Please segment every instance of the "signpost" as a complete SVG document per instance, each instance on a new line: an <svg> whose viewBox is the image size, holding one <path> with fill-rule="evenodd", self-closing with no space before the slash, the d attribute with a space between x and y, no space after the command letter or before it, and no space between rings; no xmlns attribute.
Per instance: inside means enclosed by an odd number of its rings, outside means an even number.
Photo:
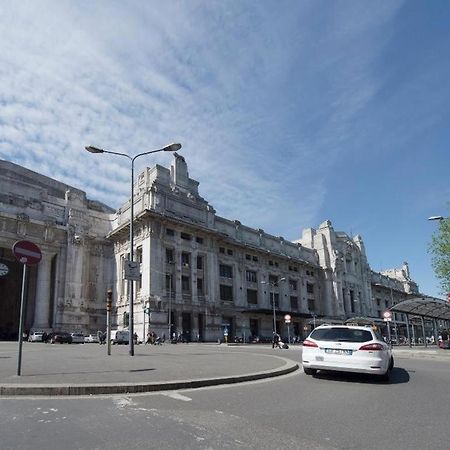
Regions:
<svg viewBox="0 0 450 450"><path fill-rule="evenodd" d="M38 264L42 258L42 254L40 248L32 242L23 240L24 241L18 241L13 245L12 250L15 257L19 262L23 264L23 273L21 297L19 328L19 341L18 360L17 375L20 376L21 372L22 350L25 313L26 287L27 273L27 267L33 265Z"/></svg>
<svg viewBox="0 0 450 450"><path fill-rule="evenodd" d="M387 324L388 337L389 345L391 342L391 333L389 321L390 323L392 320L392 312L389 310L385 310L383 313L383 320L388 323Z"/></svg>
<svg viewBox="0 0 450 450"><path fill-rule="evenodd" d="M284 317L285 323L287 324L288 330L288 342L290 345L290 330L291 316L288 314L287 313Z"/></svg>

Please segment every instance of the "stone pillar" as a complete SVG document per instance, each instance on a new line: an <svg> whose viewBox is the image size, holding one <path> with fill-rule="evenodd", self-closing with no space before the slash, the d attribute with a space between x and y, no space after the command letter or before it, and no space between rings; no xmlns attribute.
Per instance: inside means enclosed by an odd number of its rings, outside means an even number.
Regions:
<svg viewBox="0 0 450 450"><path fill-rule="evenodd" d="M51 255L49 254L42 253L42 258L37 267L37 280L36 287L35 308L33 328L36 329L48 329L50 326L49 320L51 283Z"/></svg>

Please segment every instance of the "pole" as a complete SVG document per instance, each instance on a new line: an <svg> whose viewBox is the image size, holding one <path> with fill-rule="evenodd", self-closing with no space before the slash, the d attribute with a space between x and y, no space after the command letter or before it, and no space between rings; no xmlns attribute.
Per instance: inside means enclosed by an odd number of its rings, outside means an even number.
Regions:
<svg viewBox="0 0 450 450"><path fill-rule="evenodd" d="M407 337L410 349L412 346L410 333L409 322L409 317L407 313L406 316L406 327Z"/></svg>
<svg viewBox="0 0 450 450"><path fill-rule="evenodd" d="M129 355L134 357L134 319L133 315L134 311L134 307L133 303L134 299L134 282L130 278L129 283L129 348ZM133 227L134 209L134 157L131 160L131 189L130 222L130 234L129 238L130 242L130 261L133 262L134 256L134 231Z"/></svg>
<svg viewBox="0 0 450 450"><path fill-rule="evenodd" d="M172 273L169 273L169 293L168 312L168 338L170 342L172 338L171 333L171 301L172 289L171 291L172 283Z"/></svg>
<svg viewBox="0 0 450 450"><path fill-rule="evenodd" d="M290 345L290 325L288 322L287 326L288 328L288 342Z"/></svg>
<svg viewBox="0 0 450 450"><path fill-rule="evenodd" d="M20 310L19 333L18 362L17 371L17 375L20 376L21 374L22 350L23 337L23 333L25 314L26 287L27 271L27 265L23 263L23 273L22 286L21 299Z"/></svg>
<svg viewBox="0 0 450 450"><path fill-rule="evenodd" d="M274 336L277 332L276 325L276 313L275 309L274 292L274 285L272 284L270 285L271 289L272 300L273 314L273 330Z"/></svg>
<svg viewBox="0 0 450 450"><path fill-rule="evenodd" d="M106 333L107 333L106 339L107 343L107 355L111 355L111 319L112 297L112 290L108 288L107 295L107 301L106 305L107 315L107 329Z"/></svg>

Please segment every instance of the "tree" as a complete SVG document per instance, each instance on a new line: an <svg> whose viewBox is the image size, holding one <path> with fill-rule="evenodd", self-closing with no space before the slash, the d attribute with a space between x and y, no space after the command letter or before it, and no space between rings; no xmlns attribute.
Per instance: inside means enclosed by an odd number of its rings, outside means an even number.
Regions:
<svg viewBox="0 0 450 450"><path fill-rule="evenodd" d="M443 294L450 293L450 218L448 218L439 220L439 227L432 236L432 240L429 246L429 252L432 256L432 266L439 281Z"/></svg>

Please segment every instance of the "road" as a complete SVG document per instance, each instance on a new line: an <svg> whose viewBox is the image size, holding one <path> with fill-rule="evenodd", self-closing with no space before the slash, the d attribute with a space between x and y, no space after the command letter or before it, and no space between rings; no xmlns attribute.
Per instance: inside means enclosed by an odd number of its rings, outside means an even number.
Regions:
<svg viewBox="0 0 450 450"><path fill-rule="evenodd" d="M448 447L450 360L410 358L397 358L391 384L384 384L359 375L325 374L316 378L305 376L301 370L276 379L228 386L149 394L75 398L0 398L0 421L1 449L65 450L78 449L236 449L384 449L440 449ZM300 352L296 349L288 349L283 356L300 361Z"/></svg>

